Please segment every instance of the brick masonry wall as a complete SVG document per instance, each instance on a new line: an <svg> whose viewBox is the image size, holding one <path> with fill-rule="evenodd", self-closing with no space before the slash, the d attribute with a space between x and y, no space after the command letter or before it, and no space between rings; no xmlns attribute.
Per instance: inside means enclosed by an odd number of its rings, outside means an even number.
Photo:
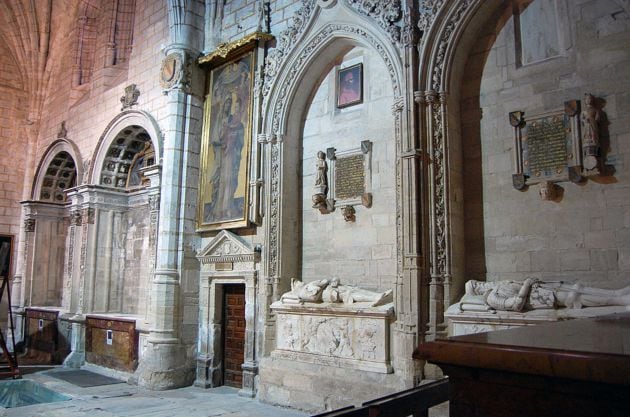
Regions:
<svg viewBox="0 0 630 417"><path fill-rule="evenodd" d="M525 65L518 64L514 20L509 18L500 33L489 31L481 35L470 57L462 91L463 132L465 169L467 279L487 274L488 280L521 279L531 276L547 279L579 280L613 286L628 282L630 267L630 73L630 16L613 2L603 1L557 2L558 40L551 40L559 46L559 57L550 49L552 57ZM538 194L538 186L531 186L526 193L513 189L511 176L515 169L513 159L513 132L508 120L508 112L522 109L527 116L562 107L565 100L582 99L585 92L603 99L605 119L601 129L609 139L606 164L614 168L613 176L597 178L579 185L568 182L560 183L565 192L560 202L542 201ZM523 27L522 48L535 56L546 41L529 38L532 28ZM478 94L479 79L475 80L487 51L485 45L491 45L481 80L481 94ZM549 7L549 1L542 1L540 7ZM522 19L521 24L531 24L531 20ZM477 111L481 106L481 123Z"/></svg>

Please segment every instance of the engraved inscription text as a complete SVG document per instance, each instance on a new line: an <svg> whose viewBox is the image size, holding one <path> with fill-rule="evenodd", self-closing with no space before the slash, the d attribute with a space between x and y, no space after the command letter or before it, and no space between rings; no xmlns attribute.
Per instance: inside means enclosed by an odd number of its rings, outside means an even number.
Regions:
<svg viewBox="0 0 630 417"><path fill-rule="evenodd" d="M563 116L554 116L533 121L527 124L527 142L526 140L527 154L524 163L526 169L532 177L550 176L561 174L567 166L567 134Z"/></svg>
<svg viewBox="0 0 630 417"><path fill-rule="evenodd" d="M364 154L343 157L338 157L336 161L335 190L336 198L341 200L354 198L362 196L365 190Z"/></svg>

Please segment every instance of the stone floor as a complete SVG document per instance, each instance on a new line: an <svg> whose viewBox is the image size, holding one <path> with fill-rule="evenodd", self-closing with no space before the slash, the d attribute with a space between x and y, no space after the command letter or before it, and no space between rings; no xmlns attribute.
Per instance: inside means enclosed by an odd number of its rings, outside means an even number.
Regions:
<svg viewBox="0 0 630 417"><path fill-rule="evenodd" d="M72 400L7 409L0 408L0 417L15 417L139 417L143 416L158 417L213 417L217 416L234 417L306 417L307 414L295 410L263 404L254 399L237 396L238 389L227 387L208 389L190 387L165 391L148 391L133 385L124 383L83 388L53 377L42 371L25 374L23 379L29 379L39 383L57 392L70 396ZM448 404L446 403L432 409L430 413L431 417L448 417Z"/></svg>

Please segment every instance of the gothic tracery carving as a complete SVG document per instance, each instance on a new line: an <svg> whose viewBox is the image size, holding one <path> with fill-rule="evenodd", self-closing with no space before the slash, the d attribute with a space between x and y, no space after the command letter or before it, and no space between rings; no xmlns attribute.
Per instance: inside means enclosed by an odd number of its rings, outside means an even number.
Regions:
<svg viewBox="0 0 630 417"><path fill-rule="evenodd" d="M393 42L399 42L401 39L401 29L397 24L402 18L401 0L394 0L389 2L385 2L378 0L348 0L349 4L358 12L369 17L376 19L379 24L389 35Z"/></svg>

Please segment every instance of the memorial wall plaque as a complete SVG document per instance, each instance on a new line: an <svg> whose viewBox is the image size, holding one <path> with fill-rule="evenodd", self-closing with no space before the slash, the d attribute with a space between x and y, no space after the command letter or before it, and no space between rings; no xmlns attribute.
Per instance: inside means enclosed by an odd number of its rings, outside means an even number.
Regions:
<svg viewBox="0 0 630 417"><path fill-rule="evenodd" d="M364 154L350 156L337 158L336 163L335 189L337 198L342 200L360 197L364 194L365 190Z"/></svg>
<svg viewBox="0 0 630 417"><path fill-rule="evenodd" d="M571 131L568 118L563 115L556 115L533 120L527 123L523 140L523 158L524 172L529 178L528 183L539 182L540 179L568 179L568 157L572 157L570 149L572 144L570 135Z"/></svg>
<svg viewBox="0 0 630 417"><path fill-rule="evenodd" d="M577 100L565 102L564 109L535 115L525 118L523 111L510 112L510 123L514 128L514 154L515 172L513 176L513 186L519 190L526 190L527 186L540 183L553 183L567 181L577 182L581 180L581 174L580 127L578 119L580 104Z"/></svg>
<svg viewBox="0 0 630 417"><path fill-rule="evenodd" d="M330 185L329 196L327 202L328 212L334 210L335 206L344 207L344 218L347 221L354 221L354 216L347 216L348 208L353 206L360 205L371 208L372 198L371 164L372 142L367 140L361 142L361 146L357 148L343 151L338 151L334 148L328 148L326 151L326 157L330 160L328 172L328 184Z"/></svg>

